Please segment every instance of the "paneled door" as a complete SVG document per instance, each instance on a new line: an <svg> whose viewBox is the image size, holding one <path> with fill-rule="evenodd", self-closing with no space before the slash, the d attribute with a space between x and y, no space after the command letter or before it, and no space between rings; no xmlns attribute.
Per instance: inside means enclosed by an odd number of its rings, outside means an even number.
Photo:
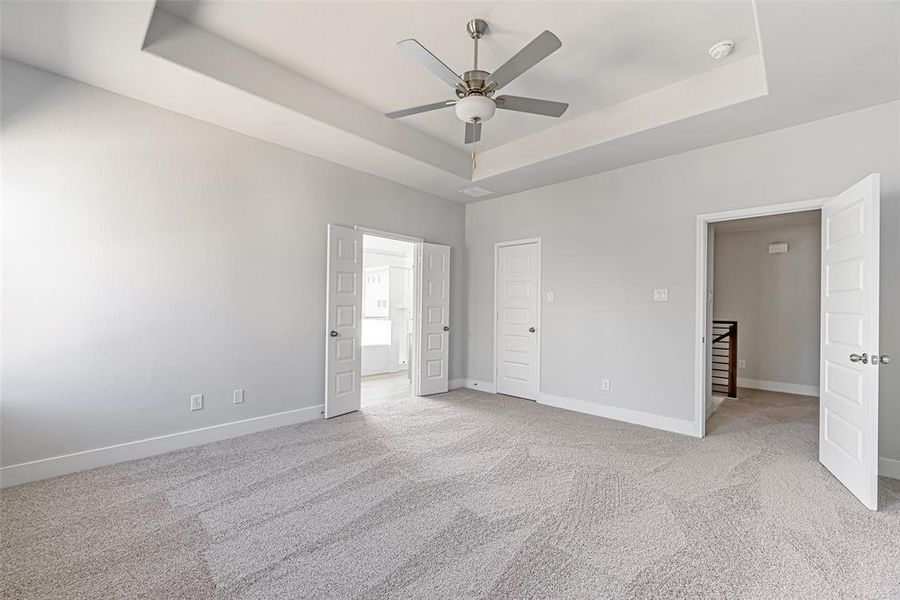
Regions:
<svg viewBox="0 0 900 600"><path fill-rule="evenodd" d="M357 230L335 225L328 225L326 327L326 383L325 416L329 418L360 409L361 401L360 383L361 362L362 262L362 234Z"/></svg>
<svg viewBox="0 0 900 600"><path fill-rule="evenodd" d="M540 242L533 241L526 243L501 244L497 246L496 280L496 392L536 400L540 390L539 339L540 266Z"/></svg>
<svg viewBox="0 0 900 600"><path fill-rule="evenodd" d="M418 394L423 395L448 392L448 381L450 324L449 320L450 304L450 247L437 244L423 243L421 261L421 314L419 374Z"/></svg>
<svg viewBox="0 0 900 600"><path fill-rule="evenodd" d="M878 454L878 412L879 368L888 362L879 352L879 179L877 174L868 177L825 204L822 213L822 266L819 455L820 462L870 509L877 510Z"/></svg>

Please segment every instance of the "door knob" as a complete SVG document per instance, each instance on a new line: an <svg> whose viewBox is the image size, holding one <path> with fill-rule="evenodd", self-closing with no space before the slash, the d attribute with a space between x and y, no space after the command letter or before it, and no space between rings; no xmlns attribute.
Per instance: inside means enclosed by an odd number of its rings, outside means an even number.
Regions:
<svg viewBox="0 0 900 600"><path fill-rule="evenodd" d="M863 353L862 355L856 354L850 354L850 361L856 363L860 362L864 364L868 364L868 360L869 358L867 353Z"/></svg>
<svg viewBox="0 0 900 600"><path fill-rule="evenodd" d="M885 365L890 363L890 357L887 355L872 355L871 359L874 366L880 364Z"/></svg>
<svg viewBox="0 0 900 600"><path fill-rule="evenodd" d="M444 331L449 331L450 329L450 327L446 325L444 325L443 328Z"/></svg>
<svg viewBox="0 0 900 600"><path fill-rule="evenodd" d="M534 327L530 327L528 331L532 333L534 333L536 331Z"/></svg>
<svg viewBox="0 0 900 600"><path fill-rule="evenodd" d="M334 330L333 329L330 333L331 338L332 337L336 337L338 336L338 332Z"/></svg>

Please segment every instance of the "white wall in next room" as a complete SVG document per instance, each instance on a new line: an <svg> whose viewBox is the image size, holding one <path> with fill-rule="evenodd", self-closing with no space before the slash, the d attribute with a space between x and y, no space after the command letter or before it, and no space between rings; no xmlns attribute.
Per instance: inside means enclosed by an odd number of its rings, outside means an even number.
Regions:
<svg viewBox="0 0 900 600"><path fill-rule="evenodd" d="M811 391L819 386L819 375L821 236L819 222L801 225L744 231L717 231L715 238L715 266L713 319L738 321L738 359L744 366L738 369L739 385L765 388L770 383L792 384ZM770 254L767 247L773 242L787 242L788 252Z"/></svg>

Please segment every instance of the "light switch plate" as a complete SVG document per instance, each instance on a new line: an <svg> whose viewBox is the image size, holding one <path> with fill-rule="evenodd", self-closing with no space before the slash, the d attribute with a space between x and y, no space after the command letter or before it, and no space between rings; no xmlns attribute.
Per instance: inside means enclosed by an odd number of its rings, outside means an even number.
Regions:
<svg viewBox="0 0 900 600"><path fill-rule="evenodd" d="M203 410L203 396L204 395L200 394L190 396L190 410L194 411Z"/></svg>
<svg viewBox="0 0 900 600"><path fill-rule="evenodd" d="M740 369L746 368L746 361L744 360L738 360L738 368L742 368Z"/></svg>
<svg viewBox="0 0 900 600"><path fill-rule="evenodd" d="M668 301L668 288L659 288L655 289L654 288L653 299L656 302L664 302Z"/></svg>
<svg viewBox="0 0 900 600"><path fill-rule="evenodd" d="M552 303L555 301L555 297L553 292L547 292L547 303Z"/></svg>
<svg viewBox="0 0 900 600"><path fill-rule="evenodd" d="M239 404L244 403L244 389L238 389L234 391L233 396L233 400L234 404Z"/></svg>

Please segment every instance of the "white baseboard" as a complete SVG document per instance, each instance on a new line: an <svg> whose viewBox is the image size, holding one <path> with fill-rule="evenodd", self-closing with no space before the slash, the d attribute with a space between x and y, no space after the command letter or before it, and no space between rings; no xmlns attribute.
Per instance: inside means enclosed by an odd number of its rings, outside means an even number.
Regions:
<svg viewBox="0 0 900 600"><path fill-rule="evenodd" d="M668 431L693 436L697 436L696 425L693 420L686 420L662 416L650 413L606 405L593 402L541 393L539 396L538 403L573 411Z"/></svg>
<svg viewBox="0 0 900 600"><path fill-rule="evenodd" d="M164 453L288 425L310 421L320 418L324 405L319 405L180 432L23 463L0 468L0 487L8 487L29 482Z"/></svg>
<svg viewBox="0 0 900 600"><path fill-rule="evenodd" d="M718 408L725 399L725 396L719 396L713 395L707 405L707 411L706 418L708 419Z"/></svg>
<svg viewBox="0 0 900 600"><path fill-rule="evenodd" d="M744 378L737 378L737 386L761 390L819 397L819 386L779 382Z"/></svg>
<svg viewBox="0 0 900 600"><path fill-rule="evenodd" d="M900 480L900 460L898 460L881 457L879 460L879 475L882 476Z"/></svg>
<svg viewBox="0 0 900 600"><path fill-rule="evenodd" d="M465 388L482 391L489 393L496 393L495 387L493 383L469 379L457 379L449 381L449 389L456 389Z"/></svg>

